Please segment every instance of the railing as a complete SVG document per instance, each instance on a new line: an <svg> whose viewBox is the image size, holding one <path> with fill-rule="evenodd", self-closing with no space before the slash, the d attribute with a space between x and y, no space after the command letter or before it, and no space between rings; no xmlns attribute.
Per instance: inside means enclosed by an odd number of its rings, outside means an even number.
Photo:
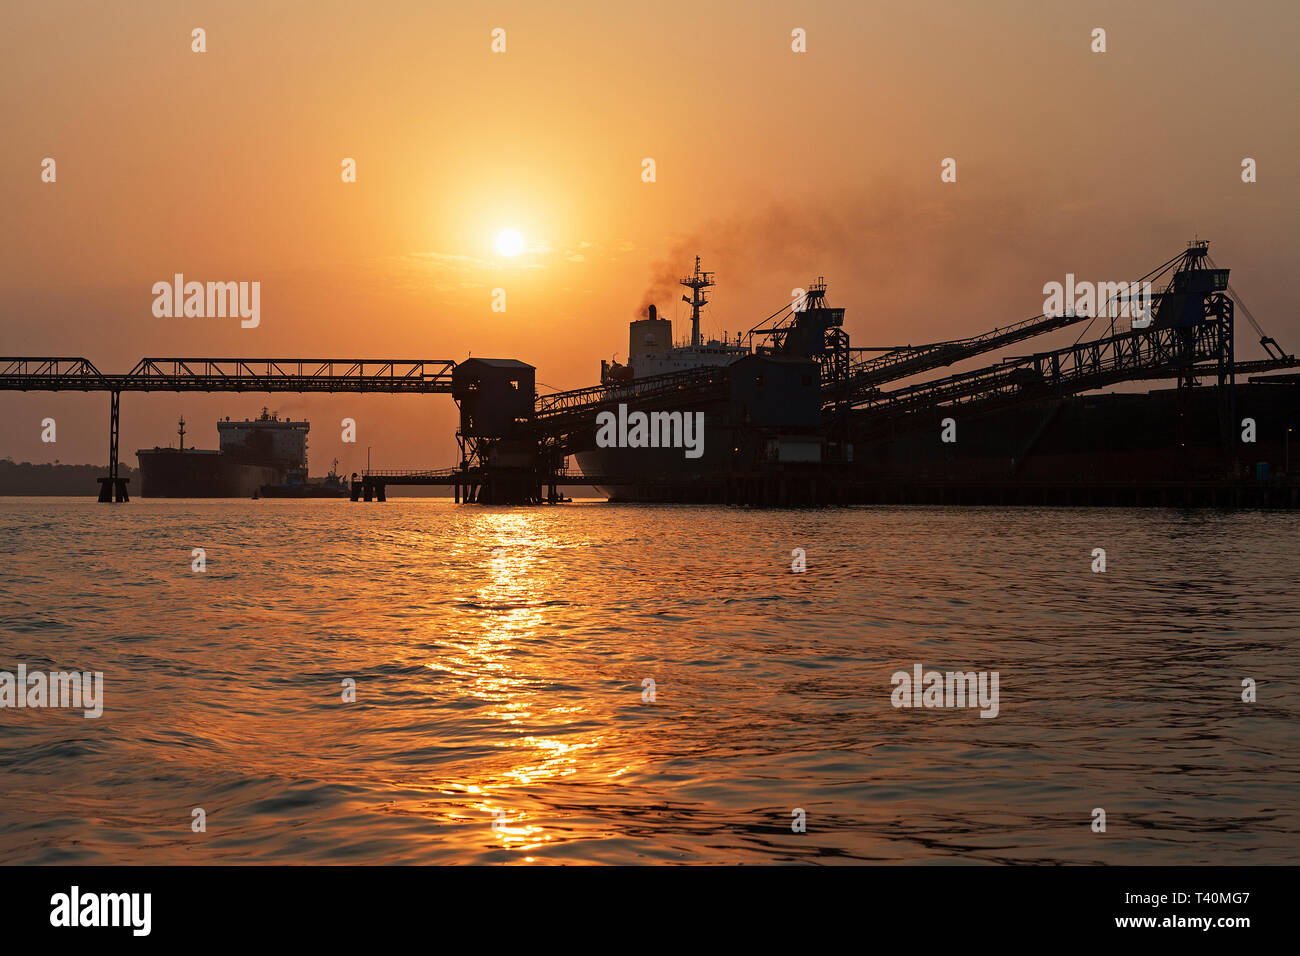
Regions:
<svg viewBox="0 0 1300 956"><path fill-rule="evenodd" d="M558 413L653 395L669 394L681 388L714 383L727 366L707 366L639 378L624 383L604 384L542 395L536 399L537 416L542 419Z"/></svg>
<svg viewBox="0 0 1300 956"><path fill-rule="evenodd" d="M459 467L441 469L365 469L357 473L362 478L407 478L415 476L432 477L448 477L463 473L467 470Z"/></svg>

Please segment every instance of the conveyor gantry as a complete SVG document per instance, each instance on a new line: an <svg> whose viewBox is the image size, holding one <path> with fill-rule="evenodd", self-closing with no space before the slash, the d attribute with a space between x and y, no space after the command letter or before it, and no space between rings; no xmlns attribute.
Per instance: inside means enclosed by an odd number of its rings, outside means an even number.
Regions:
<svg viewBox="0 0 1300 956"><path fill-rule="evenodd" d="M110 460L108 477L101 478L100 502L127 501L126 480L118 475L120 394L125 391L224 392L346 392L431 394L451 392L455 361L446 360L145 358L124 374L102 374L89 360L81 357L0 357L0 390L41 391L106 391L110 393Z"/></svg>

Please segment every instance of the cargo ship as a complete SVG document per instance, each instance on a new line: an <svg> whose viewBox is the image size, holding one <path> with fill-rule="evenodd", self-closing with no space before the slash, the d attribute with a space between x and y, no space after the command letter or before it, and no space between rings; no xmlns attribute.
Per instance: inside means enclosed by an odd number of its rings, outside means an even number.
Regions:
<svg viewBox="0 0 1300 956"><path fill-rule="evenodd" d="M229 418L216 422L220 446L216 449L201 449L185 446L185 420L179 420L179 442L177 447L158 447L136 451L141 471L141 497L182 498L211 497L253 497L265 486L286 483L292 474L306 474L308 422L279 418L263 407L260 417L238 421Z"/></svg>
<svg viewBox="0 0 1300 956"><path fill-rule="evenodd" d="M545 396L539 406L563 451L571 452L585 478L610 500L803 504L894 501L953 503L1222 503L1246 501L1298 504L1289 440L1300 432L1300 375L1297 360L1262 330L1228 284L1229 270L1214 264L1200 239L1139 280L1109 286L1148 287L1140 309L1136 295L1119 293L1088 308L1054 310L962 339L887 348L853 348L843 327L844 309L829 307L824 280L811 283L803 299L734 340L702 342L699 329L703 290L715 283L700 267L679 282L693 292L690 342L673 345L671 325L653 307L630 325L628 364L602 361L600 387ZM702 414L706 438L697 457L656 439L671 432L662 417L646 442L624 425L640 415ZM1084 326L1071 345L1005 358L982 367L919 382L918 377L1076 324ZM1240 311L1254 327L1267 358L1240 362L1234 352L1235 316ZM1107 386L1161 378L1176 380L1176 387L1139 392L1102 392ZM597 416L618 410L619 441L602 439ZM1163 279L1164 291L1150 295L1150 285ZM1097 321L1103 336L1087 339Z"/></svg>
<svg viewBox="0 0 1300 956"><path fill-rule="evenodd" d="M678 282L692 294L680 298L691 307L691 332L688 340L674 343L673 321L660 317L656 304L649 304L645 317L630 322L627 364L601 360L601 384L615 389L644 379L702 369L726 367L753 354L738 332L734 339L723 332L723 339L705 339L701 330L701 309L710 303L704 292L717 285L713 273L702 270L700 256L695 257L694 272ZM680 449L607 448L589 447L574 453L583 475L646 475L653 482L611 486L595 485L598 492L612 500L656 500L655 488L666 483L679 484L719 472L728 466L732 441L721 408L706 409L703 432L707 436L698 458L687 458Z"/></svg>

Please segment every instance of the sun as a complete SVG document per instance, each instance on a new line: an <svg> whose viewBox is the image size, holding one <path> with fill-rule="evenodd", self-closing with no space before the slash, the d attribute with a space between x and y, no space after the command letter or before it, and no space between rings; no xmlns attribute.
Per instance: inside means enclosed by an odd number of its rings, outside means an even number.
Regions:
<svg viewBox="0 0 1300 956"><path fill-rule="evenodd" d="M512 229L507 229L499 233L496 239L496 247L498 252L504 256L509 257L516 256L524 250L524 239L520 233Z"/></svg>

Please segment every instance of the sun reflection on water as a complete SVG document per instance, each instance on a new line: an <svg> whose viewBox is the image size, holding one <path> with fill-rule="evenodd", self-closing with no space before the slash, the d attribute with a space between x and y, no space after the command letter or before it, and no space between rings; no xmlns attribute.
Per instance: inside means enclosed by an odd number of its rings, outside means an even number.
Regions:
<svg viewBox="0 0 1300 956"><path fill-rule="evenodd" d="M467 615L453 642L455 649L430 666L450 670L484 706L478 714L498 724L498 732L485 735L506 759L486 762L479 776L452 785L470 799L462 809L489 819L493 843L498 849L530 851L563 838L523 805L530 788L541 788L560 779L580 779L585 774L605 780L631 771L625 759L611 772L601 774L597 759L605 735L594 730L569 732L574 724L599 725L592 704L554 686L582 683L555 667L564 656L547 655L544 672L537 672L528 645L544 637L555 622L547 610L557 594L565 594L564 582L546 552L558 547L535 512L489 513L478 515L470 539L482 542L479 585L463 597ZM521 735L523 727L536 731Z"/></svg>

